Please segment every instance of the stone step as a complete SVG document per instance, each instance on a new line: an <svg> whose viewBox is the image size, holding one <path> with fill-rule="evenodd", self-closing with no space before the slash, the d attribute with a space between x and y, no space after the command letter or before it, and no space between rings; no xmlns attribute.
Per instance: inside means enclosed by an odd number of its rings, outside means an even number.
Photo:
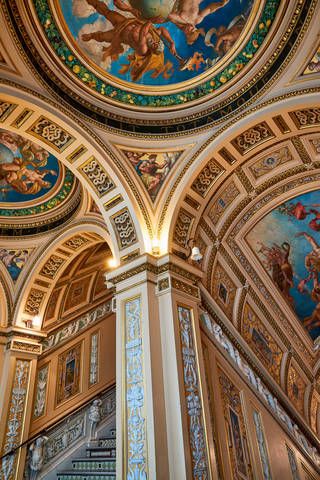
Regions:
<svg viewBox="0 0 320 480"><path fill-rule="evenodd" d="M116 466L116 462L115 458L103 458L99 459L93 458L79 458L72 460L72 467L74 470L81 471L85 470L86 471L101 471L111 472L109 471L115 472Z"/></svg>
<svg viewBox="0 0 320 480"><path fill-rule="evenodd" d="M110 458L114 459L116 456L116 447L110 448L101 447L97 446L93 446L95 447L88 447L86 450L86 454L87 458L98 458L96 457L103 458Z"/></svg>

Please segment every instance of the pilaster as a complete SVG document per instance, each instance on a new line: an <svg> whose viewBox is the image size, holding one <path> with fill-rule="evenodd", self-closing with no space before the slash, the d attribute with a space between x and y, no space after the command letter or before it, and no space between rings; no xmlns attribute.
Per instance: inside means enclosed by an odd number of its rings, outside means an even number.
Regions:
<svg viewBox="0 0 320 480"><path fill-rule="evenodd" d="M170 255L158 258L145 255L107 275L108 286L114 285L117 319L117 405L122 406L117 411L117 478L134 480L179 479L207 479L216 478L215 458L208 440L204 401L201 382L203 371L200 352L201 348L198 321L198 307L200 296L197 284L201 277L199 270L186 262ZM140 448L132 447L138 443Z"/></svg>
<svg viewBox="0 0 320 480"><path fill-rule="evenodd" d="M6 480L18 480L23 478L23 474L26 453L25 448L19 448L28 438L31 412L32 411L33 391L35 382L37 359L41 352L41 347L38 336L23 335L13 328L2 333L1 338L1 343L3 347L2 356L2 367L0 383L0 391L4 393L0 396L0 433L1 469L3 476Z"/></svg>

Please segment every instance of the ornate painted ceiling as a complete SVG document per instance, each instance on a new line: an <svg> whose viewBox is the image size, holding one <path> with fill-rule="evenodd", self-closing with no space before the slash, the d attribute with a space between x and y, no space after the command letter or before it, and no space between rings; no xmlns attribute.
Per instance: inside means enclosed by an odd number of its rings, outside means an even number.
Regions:
<svg viewBox="0 0 320 480"><path fill-rule="evenodd" d="M204 259L195 266L203 271L202 292L204 305L226 331L238 331L261 370L285 393L300 416L316 434L320 432L320 288L319 284L320 212L320 106L319 31L320 3L315 0L287 0L197 2L189 9L188 2L110 0L35 0L24 2L1 0L0 63L0 295L7 300L0 303L1 326L19 325L36 315L45 316L48 328L56 328L56 311L47 317L58 296L59 311L63 312L64 295L58 295L72 269L87 251L98 251L103 238L110 248L116 264L125 264L143 253L170 253L187 260L191 238L200 248ZM88 282L99 282L88 274Z"/></svg>

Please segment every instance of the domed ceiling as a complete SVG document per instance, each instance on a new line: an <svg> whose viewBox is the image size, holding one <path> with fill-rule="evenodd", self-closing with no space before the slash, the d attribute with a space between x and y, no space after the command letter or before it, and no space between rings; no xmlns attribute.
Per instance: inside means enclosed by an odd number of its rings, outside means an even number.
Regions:
<svg viewBox="0 0 320 480"><path fill-rule="evenodd" d="M159 134L205 127L224 120L242 109L265 91L288 63L304 32L311 17L310 12L315 6L309 2L291 2L287 5L279 0L254 1L250 0L195 1L121 0L74 0L67 2L60 0L34 0L25 4L12 2L8 12L29 58L52 91L68 101L85 115L109 127L142 134Z"/></svg>
<svg viewBox="0 0 320 480"><path fill-rule="evenodd" d="M0 129L0 235L5 236L28 235L42 232L51 229L67 220L76 211L80 196L80 186L71 171L65 167L50 153L35 143L15 133Z"/></svg>

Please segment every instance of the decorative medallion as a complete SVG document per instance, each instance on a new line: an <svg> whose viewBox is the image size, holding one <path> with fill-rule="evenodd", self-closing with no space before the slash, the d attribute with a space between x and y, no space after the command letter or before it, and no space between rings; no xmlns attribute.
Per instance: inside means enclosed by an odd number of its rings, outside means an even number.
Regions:
<svg viewBox="0 0 320 480"><path fill-rule="evenodd" d="M34 6L47 39L60 59L71 74L91 90L113 101L141 107L166 107L183 104L211 94L234 78L252 59L264 41L275 17L279 4L277 0L265 0L261 9L257 0L223 0L219 2L199 1L177 3L172 0L139 2L135 0L118 0L114 2L94 0L75 0L68 2L57 0L52 3L45 0L33 0Z"/></svg>
<svg viewBox="0 0 320 480"><path fill-rule="evenodd" d="M295 312L302 324L314 341L320 334L320 292L319 283L320 263L319 248L320 242L320 191L317 190L300 195L289 200L271 211L260 220L247 235L247 241L272 279L275 285L280 291L285 299Z"/></svg>

